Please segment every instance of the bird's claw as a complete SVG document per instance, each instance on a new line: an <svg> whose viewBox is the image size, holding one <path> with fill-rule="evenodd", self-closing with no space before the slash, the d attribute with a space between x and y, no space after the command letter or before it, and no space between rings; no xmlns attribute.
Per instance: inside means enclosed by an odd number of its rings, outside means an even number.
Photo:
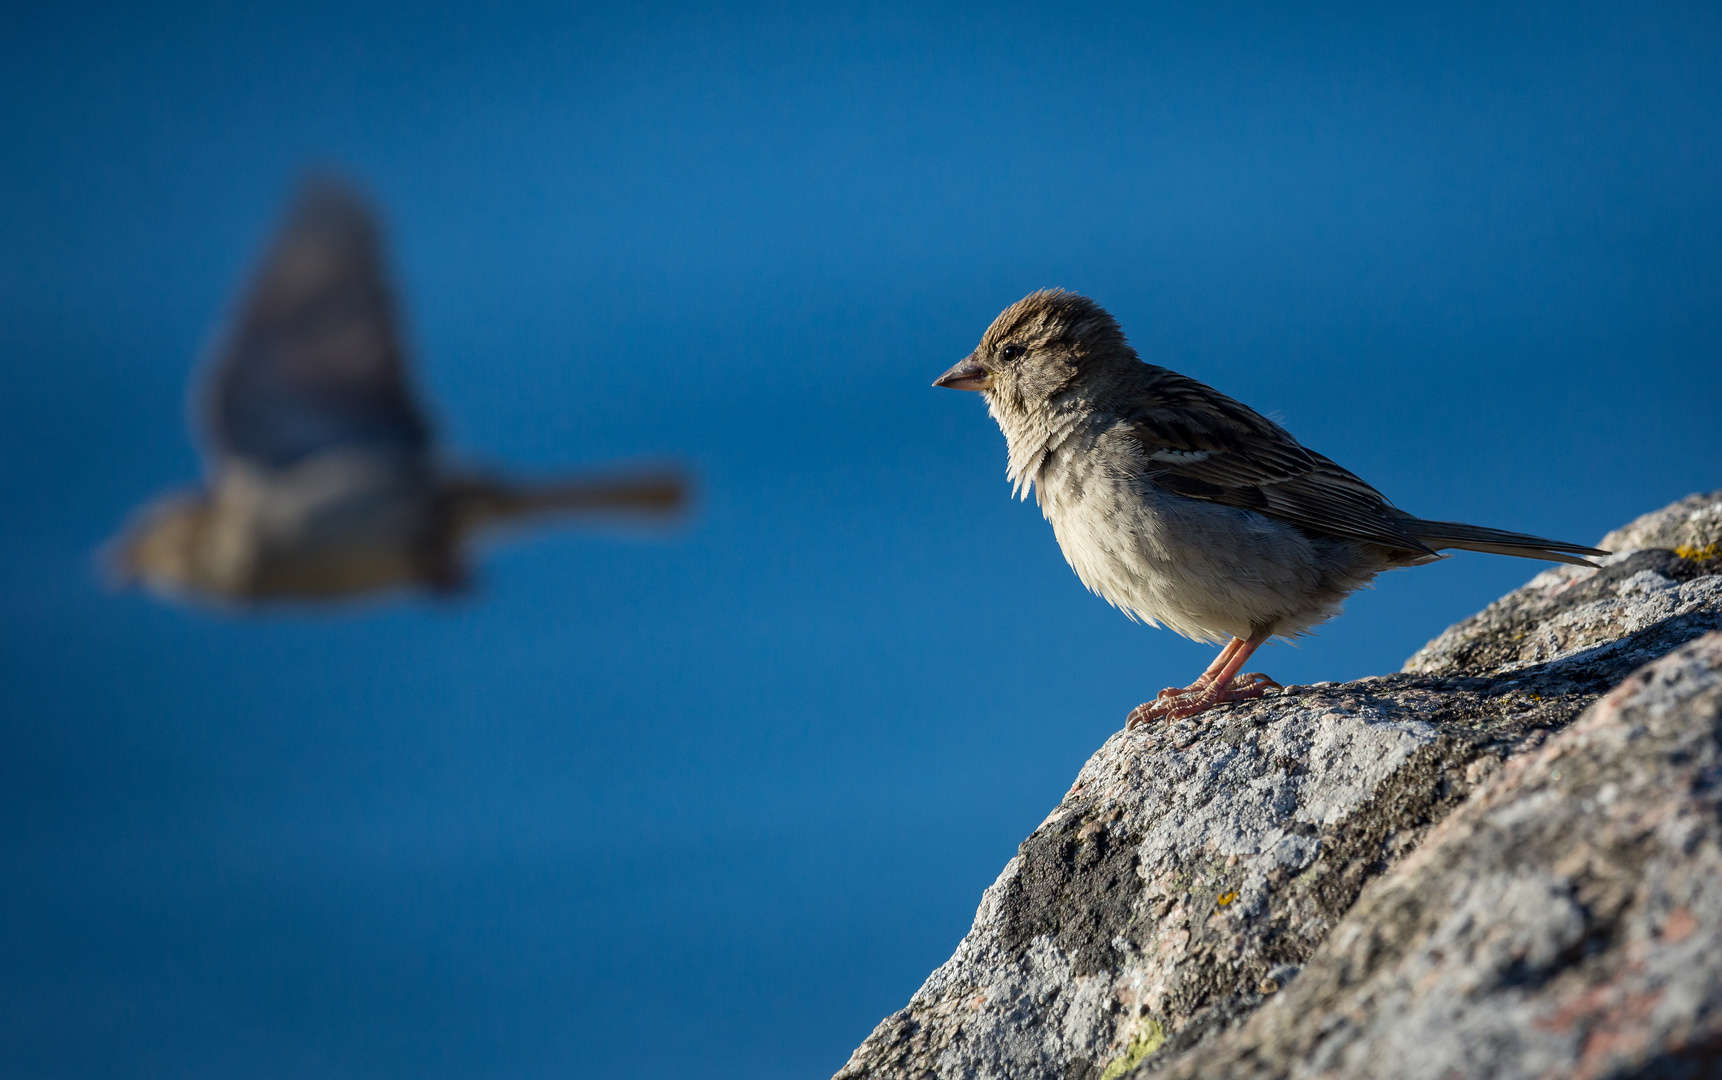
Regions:
<svg viewBox="0 0 1722 1080"><path fill-rule="evenodd" d="M1263 697L1271 689L1284 689L1279 683L1262 673L1252 672L1237 676L1224 689L1199 681L1186 688L1166 688L1152 701L1137 706L1127 717L1126 730L1136 730L1162 719L1170 722L1195 716L1221 704Z"/></svg>
<svg viewBox="0 0 1722 1080"><path fill-rule="evenodd" d="M1239 675L1232 682L1229 689L1233 692L1243 693L1254 690L1258 692L1248 694L1249 697L1261 696L1261 692L1271 689L1279 690L1285 688L1280 684L1262 672L1252 672ZM1231 700L1243 700L1240 698L1232 698Z"/></svg>
<svg viewBox="0 0 1722 1080"><path fill-rule="evenodd" d="M1208 689L1214 681L1212 677L1205 674L1188 686L1182 687L1170 687L1162 689L1156 696L1156 700L1188 696ZM1267 678L1256 673L1261 678ZM1247 676L1239 676L1243 678Z"/></svg>

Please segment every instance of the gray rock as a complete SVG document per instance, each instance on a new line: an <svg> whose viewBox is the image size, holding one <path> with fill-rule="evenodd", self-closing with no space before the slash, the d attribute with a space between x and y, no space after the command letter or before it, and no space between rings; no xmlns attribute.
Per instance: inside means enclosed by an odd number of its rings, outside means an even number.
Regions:
<svg viewBox="0 0 1722 1080"><path fill-rule="evenodd" d="M1673 550L1684 557L1699 560L1722 558L1722 491L1695 494L1662 509L1644 515L1625 526L1608 534L1598 546L1614 552L1660 548Z"/></svg>
<svg viewBox="0 0 1722 1080"><path fill-rule="evenodd" d="M1717 613L1722 587L1722 491L1693 496L1642 517L1605 537L1600 545L1613 553L1601 572L1563 564L1546 571L1476 615L1452 627L1413 656L1403 670L1425 674L1499 674L1534 665L1575 658L1591 650L1631 649L1639 664L1666 652L1672 644L1718 626ZM1657 626L1660 632L1645 637L1639 632Z"/></svg>
<svg viewBox="0 0 1722 1080"><path fill-rule="evenodd" d="M1641 666L1722 625L1722 562L1713 546L1722 531L1722 492L1686 500L1610 535L1616 553L1603 570L1559 566L1433 641L1395 675L1289 691L1165 728L1113 735L1085 766L1067 795L985 893L972 928L949 960L859 1047L837 1077L1066 1078L1088 1080L1197 1068L1205 1075L1300 1075L1338 1069L1348 1075L1412 1075L1395 1056L1435 1040L1392 1029L1411 1006L1352 1001L1360 979L1410 978L1411 994L1430 1022L1457 1023L1417 980L1481 1003L1489 991L1480 965L1503 964L1525 985L1627 945L1590 929L1609 918L1559 867L1493 870L1458 871L1442 902L1384 924L1385 895L1418 897L1393 885L1427 868L1477 806L1525 816L1525 829L1554 828L1562 807L1524 786L1525 768L1623 709L1613 704L1568 728L1586 707ZM1449 1075L1533 1076L1558 1040L1525 1038L1519 1065L1473 1071L1470 1058L1446 1056ZM1458 1040L1480 1055L1514 1025L1508 1012L1479 1004ZM1697 1031L1705 994L1683 982L1666 1032ZM1639 779L1596 780L1596 791L1631 806ZM1446 950L1469 949L1471 967L1434 975ZM1709 644L1664 662L1687 671ZM1669 1033L1656 1052L1699 1043ZM1640 867L1662 856L1642 837ZM1653 755L1664 743L1652 738L1627 743ZM1648 758L1633 776L1663 776ZM1684 544L1683 554L1633 544ZM1708 769L1690 756L1681 777ZM1424 841L1461 806L1465 812ZM1722 949L1710 966L1722 979Z"/></svg>
<svg viewBox="0 0 1722 1080"><path fill-rule="evenodd" d="M1490 779L1390 874L1372 885L1308 963L1308 974L1242 1026L1173 1063L1163 1074L1180 1077L1516 1077L1714 1076L1722 1073L1722 633L1712 633L1635 673L1563 732Z"/></svg>

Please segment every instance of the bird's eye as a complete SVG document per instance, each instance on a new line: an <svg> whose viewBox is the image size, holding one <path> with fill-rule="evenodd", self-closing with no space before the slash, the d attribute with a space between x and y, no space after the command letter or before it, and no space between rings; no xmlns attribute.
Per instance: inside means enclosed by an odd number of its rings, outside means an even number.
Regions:
<svg viewBox="0 0 1722 1080"><path fill-rule="evenodd" d="M1004 346L1000 351L1001 358L1007 361L1014 360L1024 355L1027 351L1025 347L1016 343L1011 343Z"/></svg>

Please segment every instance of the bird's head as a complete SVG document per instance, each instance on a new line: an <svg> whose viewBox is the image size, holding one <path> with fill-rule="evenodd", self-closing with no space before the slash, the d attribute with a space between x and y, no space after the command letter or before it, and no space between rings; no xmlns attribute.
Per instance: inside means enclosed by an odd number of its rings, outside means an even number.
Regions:
<svg viewBox="0 0 1722 1080"><path fill-rule="evenodd" d="M982 392L994 412L1002 417L1036 412L1064 392L1100 378L1119 364L1138 361L1114 318L1087 297L1061 290L1041 290L1011 305L994 320L973 352L941 376L933 386Z"/></svg>
<svg viewBox="0 0 1722 1080"><path fill-rule="evenodd" d="M140 586L155 592L179 597L208 587L204 556L212 515L211 505L204 495L187 493L167 496L146 507L106 548L102 559L113 583L120 588Z"/></svg>

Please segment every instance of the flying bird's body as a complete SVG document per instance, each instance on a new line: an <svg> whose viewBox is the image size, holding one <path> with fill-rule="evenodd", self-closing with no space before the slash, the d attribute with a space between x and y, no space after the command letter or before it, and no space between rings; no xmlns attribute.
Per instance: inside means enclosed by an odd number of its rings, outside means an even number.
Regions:
<svg viewBox="0 0 1722 1080"><path fill-rule="evenodd" d="M631 475L531 485L451 469L438 460L430 427L412 394L375 228L362 201L338 184L308 184L219 345L203 404L210 445L209 481L201 491L165 497L147 508L119 542L121 572L160 592L237 602L284 598L328 598L410 585L444 592L464 585L469 541L487 526L549 513L600 510L671 511L682 503L684 483L678 474Z"/></svg>
<svg viewBox="0 0 1722 1080"><path fill-rule="evenodd" d="M1228 643L1213 665L1190 687L1169 689L1131 713L1131 723L1192 715L1222 702L1254 697L1277 685L1264 675L1239 673L1250 655L1270 637L1294 637L1339 613L1344 599L1383 570L1433 561L1445 547L1586 564L1580 555L1605 553L1582 546L1463 524L1420 520L1397 509L1365 481L1299 443L1276 423L1197 381L1139 360L1110 316L1084 297L1056 291L1034 294L1001 313L972 355L945 374L935 385L980 391L1007 440L1009 478L1025 496L1032 489L1071 566L1085 585L1129 615L1197 640Z"/></svg>
<svg viewBox="0 0 1722 1080"><path fill-rule="evenodd" d="M450 577L449 552L438 552L439 540L449 532L439 514L441 502L435 477L379 454L333 452L315 455L279 469L261 469L238 463L223 467L202 496L173 497L146 514L156 529L155 540L139 539L135 550L163 584L174 578L182 590L224 597L326 597L420 583L457 582Z"/></svg>

